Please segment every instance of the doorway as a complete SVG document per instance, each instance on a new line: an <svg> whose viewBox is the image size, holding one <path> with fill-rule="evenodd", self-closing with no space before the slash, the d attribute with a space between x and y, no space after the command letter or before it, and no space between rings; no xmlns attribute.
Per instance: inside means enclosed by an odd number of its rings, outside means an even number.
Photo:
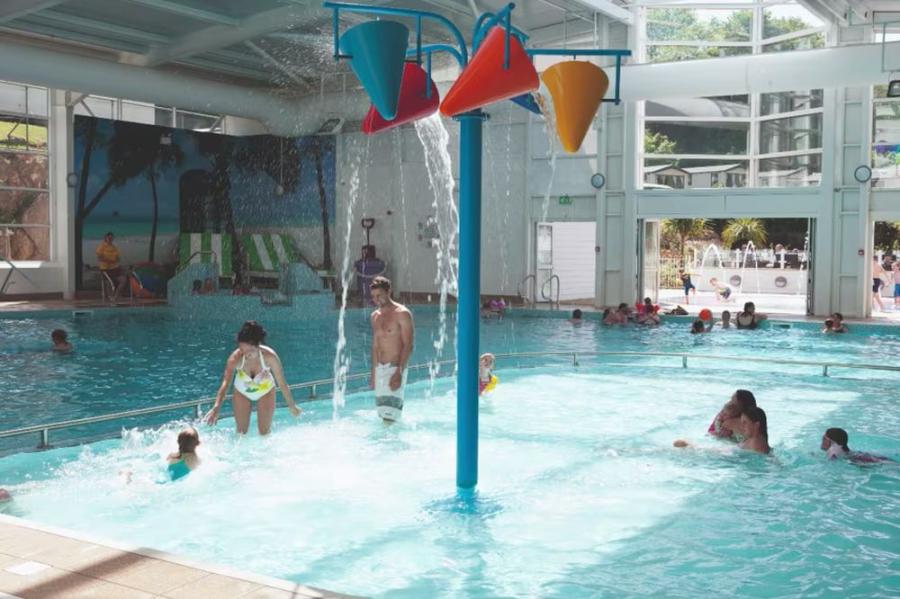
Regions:
<svg viewBox="0 0 900 599"><path fill-rule="evenodd" d="M871 278L865 279L865 284L867 288L867 300L870 304L871 316L875 318L885 318L889 320L900 322L900 286L900 220L886 220L874 220L873 227L873 241L871 249L870 262ZM874 290L877 284L879 290Z"/></svg>
<svg viewBox="0 0 900 599"><path fill-rule="evenodd" d="M595 292L595 248L596 225L594 221L537 222L535 273L535 297L537 302L548 302L556 299L558 293L559 302L577 304L593 304Z"/></svg>
<svg viewBox="0 0 900 599"><path fill-rule="evenodd" d="M814 237L815 219L801 218L737 218L728 219L664 219L638 221L638 293L641 298L648 297L668 309L679 305L693 314L707 307L717 314L724 310L741 311L745 302L752 301L759 312L798 315L812 314Z"/></svg>

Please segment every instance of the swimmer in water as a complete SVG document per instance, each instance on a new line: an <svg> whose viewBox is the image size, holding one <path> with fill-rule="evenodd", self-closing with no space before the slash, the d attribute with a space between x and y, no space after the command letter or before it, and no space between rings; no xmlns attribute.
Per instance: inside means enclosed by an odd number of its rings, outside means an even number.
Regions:
<svg viewBox="0 0 900 599"><path fill-rule="evenodd" d="M820 446L821 450L826 451L826 457L829 459L848 458L851 462L860 464L892 461L887 457L856 451L850 451L848 444L848 434L844 429L838 428L829 428L824 433Z"/></svg>
<svg viewBox="0 0 900 599"><path fill-rule="evenodd" d="M747 450L765 454L769 454L771 449L768 443L767 424L767 420L766 415L763 409L756 406L747 409L741 416L741 422L742 430L745 440L740 443L740 447Z"/></svg>
<svg viewBox="0 0 900 599"><path fill-rule="evenodd" d="M245 434L248 430L253 405L256 405L258 431L260 435L267 435L270 431L275 408L275 395L276 387L280 390L291 414L296 418L302 412L294 401L284 375L281 361L273 349L263 344L267 333L257 321L245 321L237 336L238 347L228 357L221 382L212 409L206 414L205 421L212 426L217 422L220 409L229 388L233 384L232 404L236 429L239 434Z"/></svg>
<svg viewBox="0 0 900 599"><path fill-rule="evenodd" d="M722 439L740 443L745 440L741 423L741 416L749 409L756 406L756 400L752 392L742 389L737 389L716 415L707 430L707 434ZM680 439L672 443L674 447L686 447L690 445L687 441Z"/></svg>
<svg viewBox="0 0 900 599"><path fill-rule="evenodd" d="M756 407L756 399L752 392L742 389L738 389L733 394L728 402L721 408L708 428L707 433L715 437L740 442L744 440L741 428L740 417L752 407Z"/></svg>
<svg viewBox="0 0 900 599"><path fill-rule="evenodd" d="M372 301L378 307L370 316L372 333L370 386L375 392L377 414L386 426L400 419L404 404L404 390L407 376L407 364L413 347L414 329L412 314L406 306L392 300L390 280L382 276L376 276L369 285Z"/></svg>
<svg viewBox="0 0 900 599"><path fill-rule="evenodd" d="M498 378L492 373L495 366L495 356L490 353L485 353L480 357L479 364L479 396L485 393L490 392L495 388L498 382Z"/></svg>
<svg viewBox="0 0 900 599"><path fill-rule="evenodd" d="M697 319L692 323L691 330L691 334L703 334L708 333L712 330L713 324L712 320L709 321L708 326L703 320Z"/></svg>
<svg viewBox="0 0 900 599"><path fill-rule="evenodd" d="M196 453L196 449L200 444L199 433L192 427L188 427L180 432L177 439L178 447L178 451L171 454L167 457L167 469L170 479L174 481L184 477L199 466L200 460Z"/></svg>
<svg viewBox="0 0 900 599"><path fill-rule="evenodd" d="M51 339L53 344L52 351L59 352L68 352L72 351L73 347L67 340L67 332L62 329L54 329L51 334Z"/></svg>

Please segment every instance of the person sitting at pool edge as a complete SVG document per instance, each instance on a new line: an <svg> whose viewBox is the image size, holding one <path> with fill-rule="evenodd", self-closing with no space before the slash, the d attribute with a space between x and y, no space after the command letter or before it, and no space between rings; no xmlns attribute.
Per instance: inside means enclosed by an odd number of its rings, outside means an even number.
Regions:
<svg viewBox="0 0 900 599"><path fill-rule="evenodd" d="M740 417L751 407L756 407L756 399L751 391L743 389L738 389L733 394L730 399L720 410L714 418L709 427L707 433L721 439L727 439L739 442L745 440L742 433Z"/></svg>
<svg viewBox="0 0 900 599"><path fill-rule="evenodd" d="M282 394L291 414L295 417L302 413L293 400L290 389L285 379L280 359L273 349L263 344L267 333L260 324L253 320L244 322L237 336L238 347L228 357L220 386L216 395L214 405L205 418L206 422L212 425L216 423L221 405L225 398L229 387L233 383L232 405L237 432L244 435L248 430L252 405L256 404L258 432L262 435L267 435L270 431L275 408L275 393L276 383Z"/></svg>
<svg viewBox="0 0 900 599"><path fill-rule="evenodd" d="M59 352L68 352L74 348L67 340L67 332L62 329L56 329L51 332L52 345L52 351Z"/></svg>
<svg viewBox="0 0 900 599"><path fill-rule="evenodd" d="M830 428L825 431L820 447L825 452L828 459L847 458L856 463L875 463L887 461L893 461L889 458L868 453L849 450L848 442L848 434L843 428Z"/></svg>
<svg viewBox="0 0 900 599"><path fill-rule="evenodd" d="M376 276L370 284L371 299L377 308L370 316L372 332L370 388L374 390L377 412L387 426L398 420L402 413L407 370L407 363L413 348L414 326L411 312L407 307L391 299L391 281L384 276Z"/></svg>
<svg viewBox="0 0 900 599"><path fill-rule="evenodd" d="M171 480L174 481L184 477L199 466L200 460L196 453L196 449L200 444L199 433L192 427L188 427L180 432L177 438L178 447L178 451L170 454L167 458L167 471Z"/></svg>
<svg viewBox="0 0 900 599"><path fill-rule="evenodd" d="M767 319L767 314L759 314L755 312L755 304L752 302L745 302L743 311L736 316L736 325L738 329L748 330L752 330L757 328L760 321Z"/></svg>
<svg viewBox="0 0 900 599"><path fill-rule="evenodd" d="M752 406L745 411L741 416L741 424L743 433L745 440L740 443L740 448L765 454L772 452L768 442L767 425L767 420L766 415L763 409L757 406Z"/></svg>
<svg viewBox="0 0 900 599"><path fill-rule="evenodd" d="M479 396L485 393L490 392L495 388L499 380L493 373L495 365L495 356L491 353L485 353L480 357L479 364Z"/></svg>

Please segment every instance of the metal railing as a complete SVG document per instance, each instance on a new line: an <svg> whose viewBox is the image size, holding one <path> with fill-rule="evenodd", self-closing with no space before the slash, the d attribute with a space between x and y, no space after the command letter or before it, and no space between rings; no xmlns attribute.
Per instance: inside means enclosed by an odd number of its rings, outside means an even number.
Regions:
<svg viewBox="0 0 900 599"><path fill-rule="evenodd" d="M127 419L139 416L162 413L190 408L194 408L194 416L199 419L203 414L202 405L215 403L215 396L168 404L100 415L52 423L36 425L0 431L0 438L6 438L38 433L40 437L39 448L49 448L50 431L60 430L104 422ZM317 391L319 386L333 386L334 382L333 378L329 378L288 385L291 390L309 389L308 397L296 401L303 403L318 399ZM429 369L455 363L454 359L407 366L407 370L414 371ZM370 376L369 372L348 375L344 378L344 382L363 380Z"/></svg>
<svg viewBox="0 0 900 599"><path fill-rule="evenodd" d="M560 306L560 279L558 275L553 274L542 284L541 293L542 298L549 301L552 310L555 302L557 310ZM553 299L553 286L552 284L555 279L556 283L556 300Z"/></svg>
<svg viewBox="0 0 900 599"><path fill-rule="evenodd" d="M718 356L712 355L664 352L594 351L554 351L546 352L495 353L496 359L513 359L551 357L571 359L572 367L581 366L579 358L602 357L623 357L632 358L661 357L678 359L682 368L688 368L689 361L733 361L775 364L782 366L809 366L820 368L822 376L829 377L829 370L833 368L900 372L900 366L894 366L838 362L828 362L722 355ZM202 405L214 403L215 397L204 398L77 419L0 431L0 439L38 433L40 437L39 449L49 447L50 431L70 428L103 422L127 419L140 416L193 408L195 417L199 418L203 415ZM333 386L335 380L329 378L288 385L291 390L309 389L308 397L296 401L304 403L318 399L318 386ZM410 371L428 370L456 363L451 359L407 366ZM369 371L345 376L344 382L363 380L370 376Z"/></svg>
<svg viewBox="0 0 900 599"><path fill-rule="evenodd" d="M213 250L199 250L192 253L185 262L179 265L176 270L176 274L180 273L191 264L194 257L198 256L211 255L214 260L209 264L218 264L218 258L217 253Z"/></svg>

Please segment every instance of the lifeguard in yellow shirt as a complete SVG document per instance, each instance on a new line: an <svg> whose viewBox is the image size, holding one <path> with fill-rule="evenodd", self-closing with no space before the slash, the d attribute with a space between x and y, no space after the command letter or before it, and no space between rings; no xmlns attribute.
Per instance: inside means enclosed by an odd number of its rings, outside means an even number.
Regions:
<svg viewBox="0 0 900 599"><path fill-rule="evenodd" d="M117 301L119 295L126 284L127 278L119 263L119 251L113 242L114 236L112 232L107 232L103 240L96 248L96 255L99 269L108 276L115 286L112 301Z"/></svg>

